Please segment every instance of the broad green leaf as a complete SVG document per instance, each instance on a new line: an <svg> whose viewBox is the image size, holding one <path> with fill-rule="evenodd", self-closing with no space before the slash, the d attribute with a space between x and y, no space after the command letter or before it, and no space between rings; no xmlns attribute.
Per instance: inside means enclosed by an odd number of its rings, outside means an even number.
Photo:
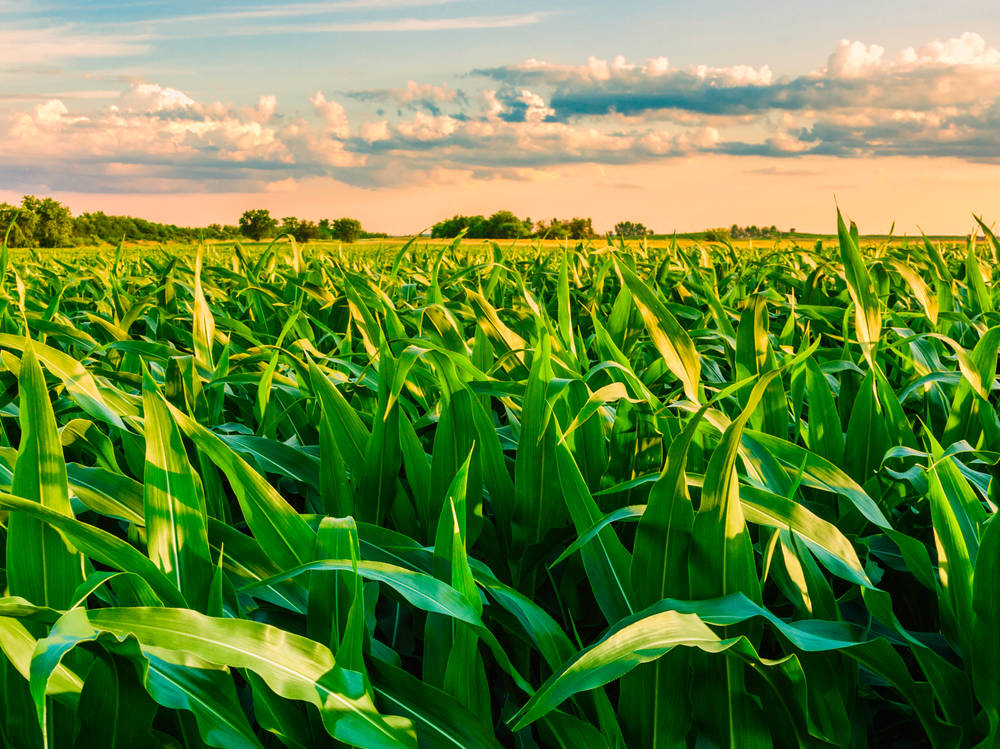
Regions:
<svg viewBox="0 0 1000 749"><path fill-rule="evenodd" d="M278 492L217 436L169 403L164 402L170 414L183 432L228 478L250 530L268 554L279 564L292 566L307 560L314 541L314 533Z"/></svg>
<svg viewBox="0 0 1000 749"><path fill-rule="evenodd" d="M697 351L690 337L675 317L649 287L629 268L620 262L617 267L639 310L652 340L670 371L682 382L686 396L696 403L700 401L699 393L701 370L701 362Z"/></svg>
<svg viewBox="0 0 1000 749"><path fill-rule="evenodd" d="M157 566L147 557L125 541L106 531L49 509L36 502L11 495L0 493L0 508L18 512L31 517L60 532L76 549L87 557L110 567L135 574L146 582L164 604L171 605L184 605L183 596ZM67 596L71 602L76 589L75 583Z"/></svg>
<svg viewBox="0 0 1000 749"><path fill-rule="evenodd" d="M143 405L146 448L143 480L144 494L144 514L148 555L173 582L189 603L202 611L207 604L211 573L211 557L209 551L205 498L200 479L190 465L180 432L152 378L146 373L144 378Z"/></svg>
<svg viewBox="0 0 1000 749"><path fill-rule="evenodd" d="M210 618L190 610L162 608L106 608L87 612L79 609L67 614L44 645L40 644L32 663L32 691L45 687L51 671L77 642L93 639L105 632L120 638L134 637L145 652L176 666L186 666L191 656L215 666L242 668L255 672L279 695L287 699L310 702L319 709L328 732L335 738L362 747L416 747L416 741L408 722L389 721L378 713L365 691L362 676L337 666L330 651L323 645L265 624L248 620Z"/></svg>
<svg viewBox="0 0 1000 749"><path fill-rule="evenodd" d="M861 254L855 238L847 229L838 207L837 218L840 253L848 289L855 308L855 322L857 339L870 366L875 369L873 351L881 338L882 316L880 304L864 259Z"/></svg>
<svg viewBox="0 0 1000 749"><path fill-rule="evenodd" d="M53 411L46 387L44 376L33 350L29 345L22 359L19 386L21 440L11 488L12 493L31 501L51 512L72 518L65 461ZM12 512L7 529L7 579L11 594L22 596L40 605L64 609L71 604L74 590L83 577L83 559L56 530L35 517L19 512Z"/></svg>

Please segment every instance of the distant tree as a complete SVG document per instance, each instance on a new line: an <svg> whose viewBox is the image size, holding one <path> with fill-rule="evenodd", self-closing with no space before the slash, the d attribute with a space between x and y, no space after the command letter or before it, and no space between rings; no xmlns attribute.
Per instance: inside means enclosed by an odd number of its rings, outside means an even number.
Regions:
<svg viewBox="0 0 1000 749"><path fill-rule="evenodd" d="M480 227L480 238L515 239L530 234L530 221L526 222L520 219L510 211L503 210L495 213Z"/></svg>
<svg viewBox="0 0 1000 749"><path fill-rule="evenodd" d="M300 222L297 217L283 217L281 223L278 229L278 233L283 234L287 233L294 235L299 226Z"/></svg>
<svg viewBox="0 0 1000 749"><path fill-rule="evenodd" d="M727 230L731 239L748 239L771 238L780 236L780 232L775 225L760 227L756 225L741 226L734 224ZM719 230L708 230L711 231L721 231Z"/></svg>
<svg viewBox="0 0 1000 749"><path fill-rule="evenodd" d="M277 221L271 217L268 209L252 209L244 212L239 221L240 230L243 235L255 241L258 241L265 237L273 235L277 227Z"/></svg>
<svg viewBox="0 0 1000 749"><path fill-rule="evenodd" d="M593 228L591 218L574 217L568 221L568 235L570 239L582 240L595 238L596 234Z"/></svg>
<svg viewBox="0 0 1000 749"><path fill-rule="evenodd" d="M10 243L11 247L37 247L46 248L76 246L106 242L116 244L122 240L163 242L176 241L195 241L201 239L224 239L236 236L240 231L239 227L214 224L204 227L180 227L127 216L110 216L102 212L84 213L74 218L66 206L51 197L40 198L29 195L24 197L20 206L0 204L0 240L17 215L16 225L11 230Z"/></svg>
<svg viewBox="0 0 1000 749"><path fill-rule="evenodd" d="M431 236L437 238L452 238L464 233L467 238L508 239L531 236L533 227L530 219L521 219L510 211L502 210L494 213L488 218L481 215L466 216L457 215L439 222L432 227Z"/></svg>
<svg viewBox="0 0 1000 749"><path fill-rule="evenodd" d="M9 247L35 247L35 238L34 234L37 223L37 215L30 211L24 210L20 207L5 203L0 203L0 241L6 234Z"/></svg>
<svg viewBox="0 0 1000 749"><path fill-rule="evenodd" d="M218 240L231 239L239 234L239 228L231 225L222 225L214 222L203 230L203 236L207 239L214 239ZM184 230L178 228L178 232L183 232Z"/></svg>
<svg viewBox="0 0 1000 749"><path fill-rule="evenodd" d="M719 227L705 230L704 235L706 241L711 241L724 242L729 241L732 237L731 230L723 227Z"/></svg>
<svg viewBox="0 0 1000 749"><path fill-rule="evenodd" d="M291 234L297 242L306 243L312 240L320 237L320 230L316 223L306 220L301 220L294 217L287 217L282 220L280 229L282 233L286 232Z"/></svg>
<svg viewBox="0 0 1000 749"><path fill-rule="evenodd" d="M568 237L569 233L569 228L566 223L556 218L553 218L547 222L543 220L537 222L534 233L536 237L544 239L564 239Z"/></svg>
<svg viewBox="0 0 1000 749"><path fill-rule="evenodd" d="M642 223L629 221L621 221L614 226L614 234L619 237L626 239L632 239L645 237L652 233Z"/></svg>
<svg viewBox="0 0 1000 749"><path fill-rule="evenodd" d="M563 219L553 218L549 222L539 221L536 225L534 235L539 238L558 239L569 239L584 240L596 237L591 218L574 217L570 219Z"/></svg>
<svg viewBox="0 0 1000 749"><path fill-rule="evenodd" d="M73 219L68 208L50 197L40 199L29 194L22 199L22 211L33 213L37 217L33 232L35 245L44 248L64 247L70 245L70 239L73 233Z"/></svg>
<svg viewBox="0 0 1000 749"><path fill-rule="evenodd" d="M360 237L362 230L362 226L359 220L345 217L334 220L330 225L330 229L332 237L346 243L353 243Z"/></svg>
<svg viewBox="0 0 1000 749"><path fill-rule="evenodd" d="M451 238L459 236L464 230L467 235L473 236L480 233L481 228L486 222L485 217L480 215L472 216L455 215L451 218L437 223L432 227L431 234L432 238Z"/></svg>

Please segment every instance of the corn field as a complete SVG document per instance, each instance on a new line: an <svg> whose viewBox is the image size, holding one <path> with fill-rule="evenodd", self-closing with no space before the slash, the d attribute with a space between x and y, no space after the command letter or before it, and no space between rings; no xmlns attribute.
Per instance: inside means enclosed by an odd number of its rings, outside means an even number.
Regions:
<svg viewBox="0 0 1000 749"><path fill-rule="evenodd" d="M206 247L180 252L3 255L0 259L0 496L6 589L0 601L0 738L7 747L589 747L993 747L1000 744L1000 569L998 385L1000 241L982 224L985 240L942 246L926 241L866 243L838 215L839 243L757 249L597 244L559 249L396 246L369 252L298 247L282 238L263 251Z"/></svg>

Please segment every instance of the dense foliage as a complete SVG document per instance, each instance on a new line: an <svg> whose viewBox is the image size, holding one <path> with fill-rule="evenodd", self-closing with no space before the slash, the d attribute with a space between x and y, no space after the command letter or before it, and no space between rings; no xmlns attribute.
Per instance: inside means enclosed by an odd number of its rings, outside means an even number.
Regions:
<svg viewBox="0 0 1000 749"><path fill-rule="evenodd" d="M0 226L5 234L9 227L8 242L9 247L51 248L102 244L116 244L122 241L186 242L231 238L237 235L236 227L215 224L200 228L180 227L127 216L109 216L102 212L84 213L74 218L66 206L52 198L39 198L29 195L17 206L0 202Z"/></svg>
<svg viewBox="0 0 1000 749"><path fill-rule="evenodd" d="M435 238L452 238L463 235L469 238L490 238L495 239L528 237L532 235L533 225L530 218L520 219L509 211L499 211L487 218L481 215L469 216L457 215L439 222L432 227L431 236Z"/></svg>
<svg viewBox="0 0 1000 749"><path fill-rule="evenodd" d="M755 225L741 226L733 224L729 230L730 236L734 239L742 239L773 238L781 236L780 230L774 225L761 227ZM793 228L790 232L794 232Z"/></svg>
<svg viewBox="0 0 1000 749"><path fill-rule="evenodd" d="M386 234L363 231L361 222L355 218L322 219L318 223L292 216L283 218L280 224L272 217L267 209L254 209L243 212L239 222L239 230L242 235L255 241L287 234L301 244L318 239L333 239L348 243L352 243L362 238L385 238Z"/></svg>
<svg viewBox="0 0 1000 749"><path fill-rule="evenodd" d="M487 252L409 245L390 253L328 252L282 243L258 255L47 254L0 259L0 488L7 595L0 599L0 739L8 746L67 746L363 747L994 746L1000 741L1000 524L996 521L1000 443L996 377L1000 330L996 291L999 245L860 247L855 231L841 224L839 246L735 251L727 247L592 246L551 252L529 247Z"/></svg>
<svg viewBox="0 0 1000 749"><path fill-rule="evenodd" d="M749 239L779 239L783 234L775 225L759 227L756 225L740 226L734 223L730 228L720 227L707 229L701 234L706 241L717 242L727 242L732 240ZM789 233L794 234L796 229L792 228Z"/></svg>
<svg viewBox="0 0 1000 749"><path fill-rule="evenodd" d="M25 195L20 205L0 203L0 226L5 233L9 227L8 246L14 248L57 248L144 241L162 243L192 242L244 238L259 241L287 233L301 243L316 239L332 239L350 243L362 238L386 237L384 233L366 232L358 219L344 218L315 222L288 216L279 223L267 209L254 209L243 212L237 226L214 224L204 227L180 227L128 216L109 216L102 212L84 213L74 218L67 206L49 197L41 198Z"/></svg>
<svg viewBox="0 0 1000 749"><path fill-rule="evenodd" d="M266 209L251 209L243 212L239 220L239 229L241 234L250 239L258 241L266 237L273 237L278 231L278 221L270 215L270 211Z"/></svg>
<svg viewBox="0 0 1000 749"><path fill-rule="evenodd" d="M621 221L615 225L613 234L617 237L627 239L632 239L643 238L653 234L652 230L646 228L644 224L638 222L628 221Z"/></svg>
<svg viewBox="0 0 1000 749"><path fill-rule="evenodd" d="M432 238L452 238L463 236L472 239L508 239L529 238L582 240L593 239L597 237L591 218L575 217L571 219L560 219L542 220L535 223L529 218L521 219L509 211L498 211L487 218L481 215L469 216L457 215L439 222L432 227L431 234ZM627 228L642 227L644 237L645 231L641 224L625 222L616 226L616 230L627 224Z"/></svg>

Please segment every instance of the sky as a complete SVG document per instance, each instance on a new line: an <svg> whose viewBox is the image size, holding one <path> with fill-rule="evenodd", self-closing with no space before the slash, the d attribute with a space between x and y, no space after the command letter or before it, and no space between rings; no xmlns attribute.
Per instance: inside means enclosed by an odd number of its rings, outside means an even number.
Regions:
<svg viewBox="0 0 1000 749"><path fill-rule="evenodd" d="M53 195L78 212L100 210L181 224L234 223L246 208L266 207L277 217L358 217L369 230L414 234L446 216L507 210L536 219L590 215L601 231L626 218L662 232L751 223L810 231L831 231L836 203L866 231L957 233L969 231L973 213L1000 220L1000 4L966 0L799 2L550 2L463 0L373 0L200 2L0 0L0 201L17 201L22 194Z"/></svg>

